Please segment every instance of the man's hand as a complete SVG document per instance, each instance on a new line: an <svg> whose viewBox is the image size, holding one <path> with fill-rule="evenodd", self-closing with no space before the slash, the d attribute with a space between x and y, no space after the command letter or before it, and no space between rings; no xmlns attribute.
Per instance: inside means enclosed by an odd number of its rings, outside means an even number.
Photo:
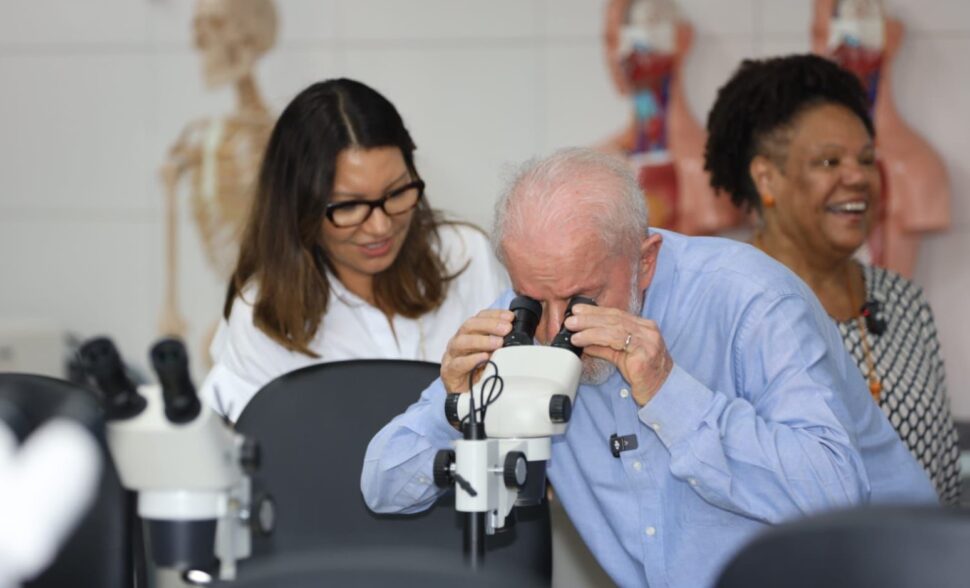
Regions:
<svg viewBox="0 0 970 588"><path fill-rule="evenodd" d="M576 304L573 308L573 315L566 320L566 327L575 333L571 338L572 343L582 348L589 356L603 359L615 365L632 388L632 394L639 407L650 401L666 380L673 367L673 363L661 334L655 322L618 309Z"/></svg>
<svg viewBox="0 0 970 588"><path fill-rule="evenodd" d="M491 309L482 311L465 322L448 344L442 359L440 372L443 385L448 393L468 392L469 373L480 363L490 358L492 352L502 347L503 337L511 331L514 314L508 310ZM476 380L480 374L476 374Z"/></svg>

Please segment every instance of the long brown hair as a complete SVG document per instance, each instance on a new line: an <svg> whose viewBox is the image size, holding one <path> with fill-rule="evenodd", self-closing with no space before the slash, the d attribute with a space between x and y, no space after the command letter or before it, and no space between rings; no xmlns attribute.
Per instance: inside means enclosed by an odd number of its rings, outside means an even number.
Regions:
<svg viewBox="0 0 970 588"><path fill-rule="evenodd" d="M315 83L299 94L283 111L273 130L265 152L253 205L242 241L238 263L230 281L223 312L228 320L235 299L252 279L259 284L254 307L254 325L289 350L318 357L309 347L327 310L330 288L326 271L334 268L320 242L326 204L330 201L338 153L348 148L399 147L410 175L418 179L413 156L415 146L394 105L370 87L346 78ZM374 276L374 294L378 308L413 319L436 308L443 302L450 277L438 252L440 219L423 197L415 210L402 249L388 269Z"/></svg>

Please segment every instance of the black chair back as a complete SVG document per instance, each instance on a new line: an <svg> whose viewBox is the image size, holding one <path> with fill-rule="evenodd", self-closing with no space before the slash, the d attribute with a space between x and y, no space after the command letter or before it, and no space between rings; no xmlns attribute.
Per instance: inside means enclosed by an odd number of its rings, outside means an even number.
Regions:
<svg viewBox="0 0 970 588"><path fill-rule="evenodd" d="M970 511L927 507L872 507L822 515L779 526L761 535L741 551L722 572L716 588L754 588L784 586L788 588L849 588L868 587L891 588L964 588L970 584Z"/></svg>
<svg viewBox="0 0 970 588"><path fill-rule="evenodd" d="M377 431L413 403L438 374L439 364L394 360L359 360L316 365L287 374L265 386L252 400L236 422L238 431L259 441L262 465L254 477L254 493L266 492L276 500L277 528L269 537L254 537L253 557L241 563L240 586L270 585L282 577L268 569L287 571L286 585L348 585L386 585L386 578L395 578L395 586L414 585L468 575L462 567L462 518L454 509L453 495L446 495L425 513L405 516L376 515L366 508L360 492L360 477L366 446ZM501 570L505 586L549 585L551 581L551 539L548 504L518 511L518 523L507 532L487 538L484 566L489 572ZM261 585L256 578L267 578Z"/></svg>
<svg viewBox="0 0 970 588"><path fill-rule="evenodd" d="M106 447L102 442L103 466L100 488L94 503L70 537L63 545L54 561L40 576L25 584L28 588L65 588L71 586L96 586L106 588L127 588L144 585L144 574L134 568L135 514L134 498L123 487ZM68 382L44 376L28 374L0 373L0 397L21 409L29 421L36 425L47 419L71 394L88 397L93 405L99 401L92 392Z"/></svg>

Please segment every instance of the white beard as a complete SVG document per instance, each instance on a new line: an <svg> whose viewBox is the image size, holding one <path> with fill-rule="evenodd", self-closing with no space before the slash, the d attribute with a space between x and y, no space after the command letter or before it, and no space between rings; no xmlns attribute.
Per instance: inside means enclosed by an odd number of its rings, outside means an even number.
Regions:
<svg viewBox="0 0 970 588"><path fill-rule="evenodd" d="M604 359L586 356L582 357L582 370L580 380L581 384L597 386L606 382L614 373L617 369L615 365ZM642 309L645 294L638 289L639 276L635 270L630 290L627 312L635 316L639 316Z"/></svg>

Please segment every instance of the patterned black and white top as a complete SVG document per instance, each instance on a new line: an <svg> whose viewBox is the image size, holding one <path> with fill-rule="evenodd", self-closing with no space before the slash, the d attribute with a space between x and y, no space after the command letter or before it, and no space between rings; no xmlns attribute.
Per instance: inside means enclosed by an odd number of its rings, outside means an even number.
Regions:
<svg viewBox="0 0 970 588"><path fill-rule="evenodd" d="M884 268L863 266L867 300L878 302L879 308L876 318L885 322L885 329L879 336L869 332L869 345L874 357L877 377L882 386L880 406L909 449L928 473L944 505L957 504L960 494L958 437L951 413L946 388L944 368L932 313L921 289L912 282ZM857 320L837 322L844 342L866 379L869 370L861 340L860 329Z"/></svg>

